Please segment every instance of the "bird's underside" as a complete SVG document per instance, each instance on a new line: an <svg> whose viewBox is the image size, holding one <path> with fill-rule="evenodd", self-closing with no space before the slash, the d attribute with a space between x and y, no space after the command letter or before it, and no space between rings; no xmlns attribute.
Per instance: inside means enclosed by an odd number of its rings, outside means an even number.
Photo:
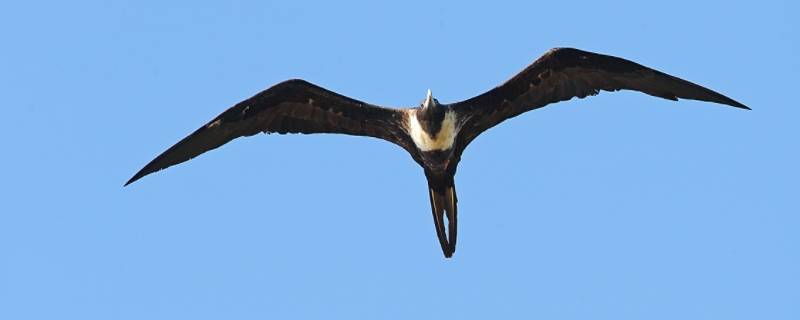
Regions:
<svg viewBox="0 0 800 320"><path fill-rule="evenodd" d="M690 99L718 103L744 109L750 109L744 105L709 89L624 59L568 48L557 48L549 51L515 76L501 85L473 98L450 104L441 104L429 94L419 107L402 109L386 108L352 99L301 80L289 80L273 86L233 106L158 156L133 176L125 186L149 174L186 161L239 137L265 133L334 133L373 137L389 141L405 149L423 169L429 185L428 192L435 224L436 233L445 256L450 258L456 249L457 203L454 178L461 155L467 145L481 133L505 120L555 102L594 95L601 91L633 90L669 100Z"/></svg>

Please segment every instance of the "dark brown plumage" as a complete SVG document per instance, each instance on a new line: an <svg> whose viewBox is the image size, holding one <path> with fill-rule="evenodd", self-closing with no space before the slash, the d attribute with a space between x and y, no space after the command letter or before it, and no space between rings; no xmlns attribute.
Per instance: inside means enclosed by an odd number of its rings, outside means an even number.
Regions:
<svg viewBox="0 0 800 320"><path fill-rule="evenodd" d="M445 256L450 257L456 251L457 201L454 178L462 153L468 144L481 133L507 119L555 102L594 95L601 91L633 90L670 100L689 99L720 103L743 109L750 109L742 104L709 89L624 59L568 48L551 49L522 71L501 85L473 98L452 104L440 104L429 95L419 108L391 109L369 104L340 95L302 80L291 80L280 83L230 108L158 156L133 176L125 186L149 174L190 159L238 137L249 136L259 133L337 133L380 138L398 145L408 151L413 159L423 167L429 186L429 195L437 236Z"/></svg>
<svg viewBox="0 0 800 320"><path fill-rule="evenodd" d="M251 136L260 133L338 133L379 138L395 143L408 150L412 149L413 145L400 125L403 114L401 110L382 108L343 96L299 79L295 79L280 83L230 108L158 156L138 172L125 184L126 186L149 174L186 161L205 152L216 148L238 137Z"/></svg>
<svg viewBox="0 0 800 320"><path fill-rule="evenodd" d="M711 90L682 79L672 76L625 59L569 48L556 48L550 50L522 71L501 85L480 95L451 105L457 112L471 118L468 125L472 127L471 134L464 137L466 141L462 148L479 134L505 120L552 103L595 95L601 91L634 90L665 99L676 101L680 98L713 102L750 110L747 106Z"/></svg>

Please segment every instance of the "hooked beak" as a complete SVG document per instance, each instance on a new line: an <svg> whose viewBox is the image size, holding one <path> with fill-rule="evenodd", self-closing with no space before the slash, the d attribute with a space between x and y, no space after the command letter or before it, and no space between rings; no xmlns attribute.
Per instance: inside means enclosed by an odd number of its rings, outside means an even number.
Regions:
<svg viewBox="0 0 800 320"><path fill-rule="evenodd" d="M431 91L429 88L427 91L427 95L425 100L423 103L423 108L426 108L430 106L434 103Z"/></svg>

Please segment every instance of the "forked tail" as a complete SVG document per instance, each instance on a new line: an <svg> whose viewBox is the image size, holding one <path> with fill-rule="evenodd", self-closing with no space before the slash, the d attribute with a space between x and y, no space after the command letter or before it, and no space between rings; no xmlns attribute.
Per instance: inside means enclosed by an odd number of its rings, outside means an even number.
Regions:
<svg viewBox="0 0 800 320"><path fill-rule="evenodd" d="M457 228L457 199L456 192L452 177L443 181L438 179L434 180L428 178L429 188L429 192L432 211L437 235L443 252L446 258L450 258L455 251L456 246ZM445 227L445 217L447 222L447 227Z"/></svg>

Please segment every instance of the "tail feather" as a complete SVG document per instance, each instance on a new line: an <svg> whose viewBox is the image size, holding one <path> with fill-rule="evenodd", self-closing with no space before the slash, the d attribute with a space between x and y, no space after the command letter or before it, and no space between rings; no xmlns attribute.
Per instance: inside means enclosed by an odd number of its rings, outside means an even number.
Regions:
<svg viewBox="0 0 800 320"><path fill-rule="evenodd" d="M455 252L456 247L457 231L457 198L454 184L447 188L447 193L446 202L448 205L446 209L448 219L449 223L448 229L451 254Z"/></svg>
<svg viewBox="0 0 800 320"><path fill-rule="evenodd" d="M443 185L435 185L429 181L429 192L433 216L437 235L445 257L450 258L455 253L457 233L457 200L455 188L452 182ZM445 216L447 220L447 228L445 228Z"/></svg>

